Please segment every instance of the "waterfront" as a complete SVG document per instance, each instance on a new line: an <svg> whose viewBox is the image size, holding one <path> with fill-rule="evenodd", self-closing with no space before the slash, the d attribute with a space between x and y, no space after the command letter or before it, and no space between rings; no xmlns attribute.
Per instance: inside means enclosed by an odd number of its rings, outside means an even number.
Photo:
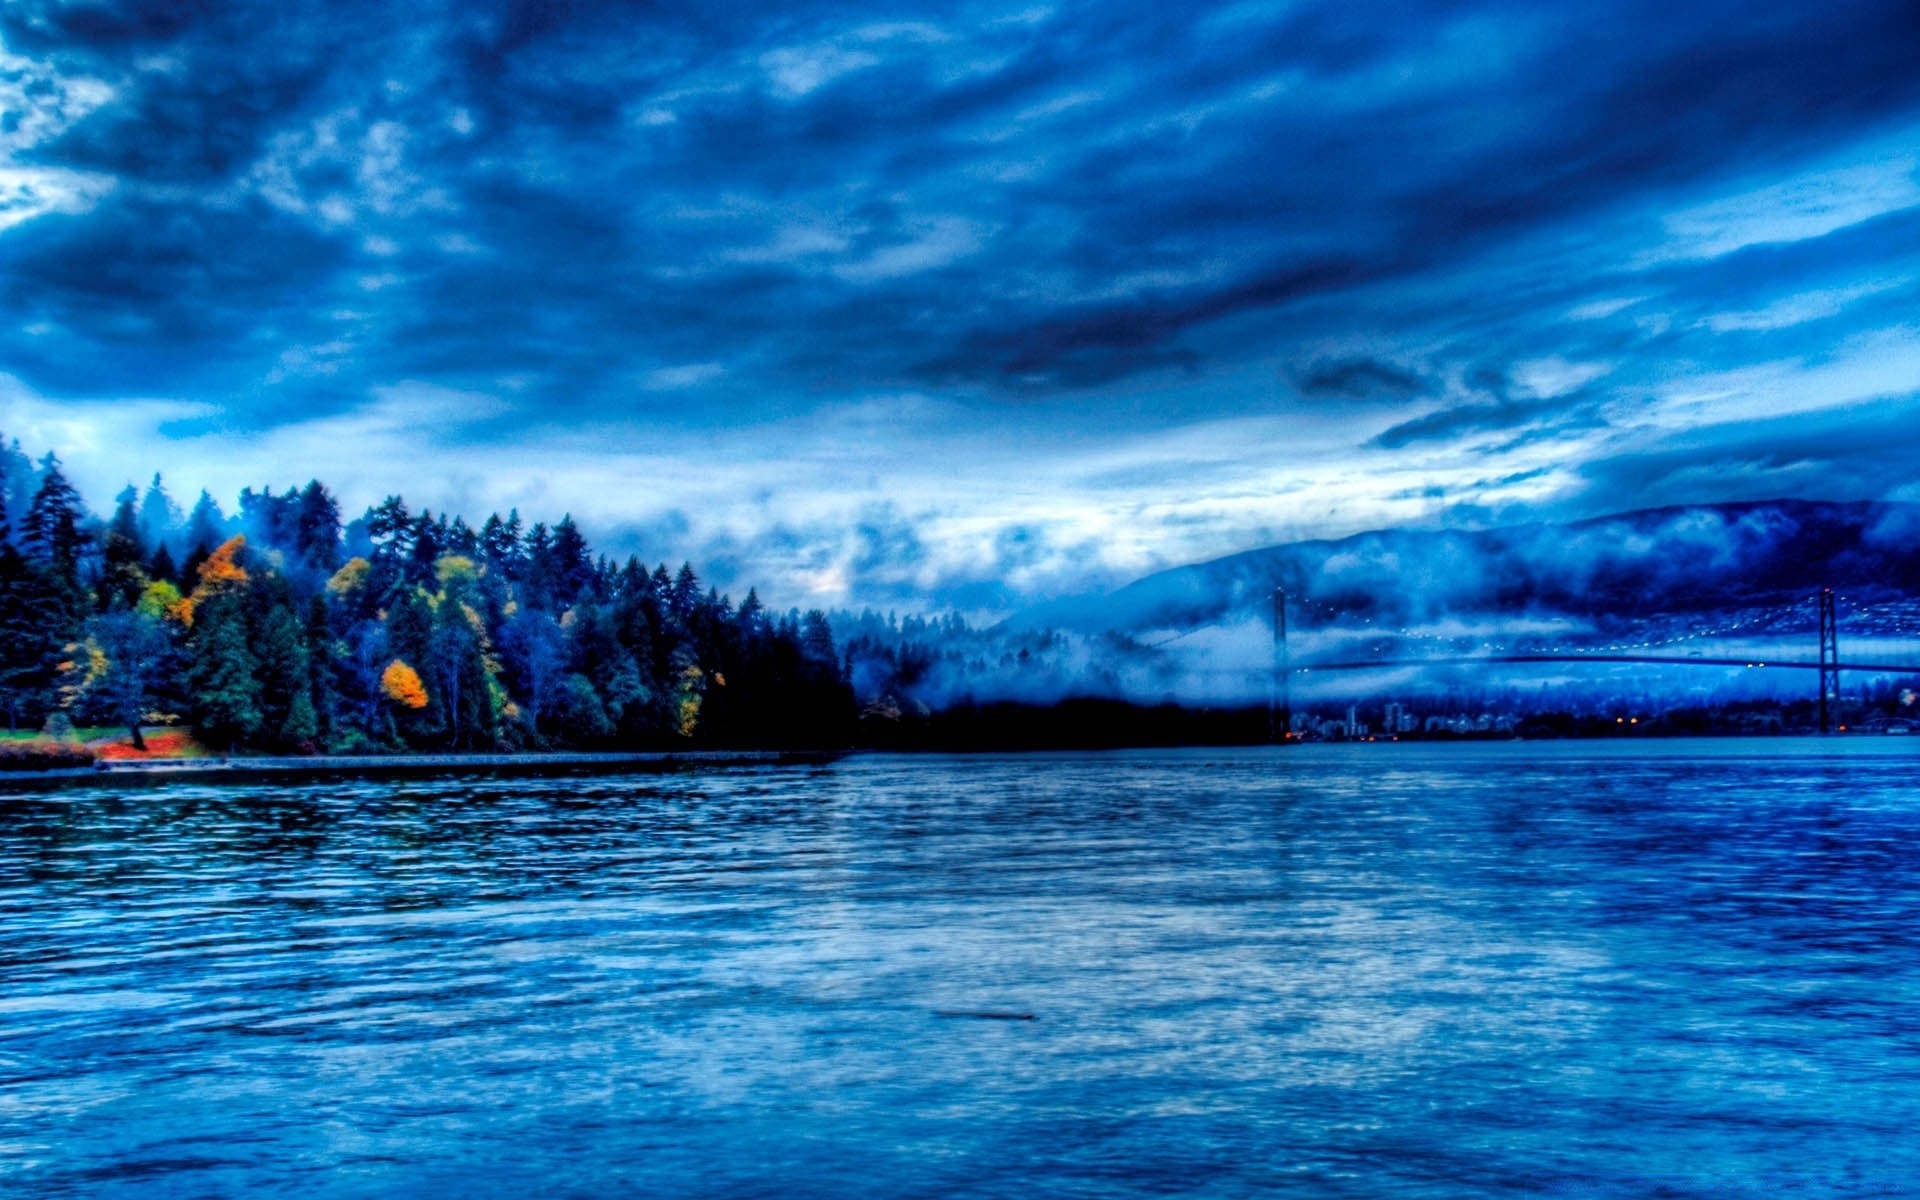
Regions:
<svg viewBox="0 0 1920 1200"><path fill-rule="evenodd" d="M1635 1180L1785 1181L1796 1195L1885 1194L1920 1177L1909 1130L1920 1123L1920 747L1910 739L1369 746L978 757L884 756L662 776L168 785L120 794L106 784L0 798L0 1192L10 1196L1133 1196L1519 1196L1579 1176L1637 1195Z"/></svg>

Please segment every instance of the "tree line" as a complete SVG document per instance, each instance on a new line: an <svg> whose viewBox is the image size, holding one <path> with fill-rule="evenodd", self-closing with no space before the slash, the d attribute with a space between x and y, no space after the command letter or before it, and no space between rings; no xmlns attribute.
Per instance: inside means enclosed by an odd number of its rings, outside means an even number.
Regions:
<svg viewBox="0 0 1920 1200"><path fill-rule="evenodd" d="M128 485L105 520L91 515L52 453L33 464L15 443L0 442L0 715L15 731L65 722L124 727L137 748L154 725L186 725L214 749L307 753L840 745L852 734L854 696L825 614L769 611L753 590L737 605L683 564L677 571L596 555L572 517L525 526L516 510L473 527L460 517L413 511L395 495L345 523L336 497L318 480L283 491L245 489L230 516L206 493L183 515L157 474L145 491Z"/></svg>

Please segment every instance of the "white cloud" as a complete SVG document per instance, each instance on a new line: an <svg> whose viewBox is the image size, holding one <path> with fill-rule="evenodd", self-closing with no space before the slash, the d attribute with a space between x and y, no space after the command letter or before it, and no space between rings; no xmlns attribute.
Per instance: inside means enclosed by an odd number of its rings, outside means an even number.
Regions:
<svg viewBox="0 0 1920 1200"><path fill-rule="evenodd" d="M1581 304L1569 310L1567 314L1569 318L1582 321L1603 319L1616 314L1640 302L1645 297L1615 297L1595 300Z"/></svg>
<svg viewBox="0 0 1920 1200"><path fill-rule="evenodd" d="M1511 368L1509 374L1516 387L1532 396L1543 399L1566 395L1613 371L1612 364L1593 362L1574 362L1555 356L1517 362Z"/></svg>
<svg viewBox="0 0 1920 1200"><path fill-rule="evenodd" d="M1788 327L1836 315L1855 301L1900 286L1909 280L1898 279L1872 282L1849 287L1811 291L1786 297L1755 310L1718 313L1708 317L1702 323L1716 332L1769 331Z"/></svg>
<svg viewBox="0 0 1920 1200"><path fill-rule="evenodd" d="M801 47L789 47L767 52L758 62L778 93L789 98L801 97L843 75L876 65L881 61L876 55L862 50L850 50L829 44Z"/></svg>
<svg viewBox="0 0 1920 1200"><path fill-rule="evenodd" d="M50 64L10 54L0 47L0 232L49 213L75 214L86 211L113 189L116 181L107 175L23 163L23 156L60 135L84 117L114 99L114 90L102 81L84 77L61 77Z"/></svg>
<svg viewBox="0 0 1920 1200"><path fill-rule="evenodd" d="M77 214L90 209L115 186L115 181L106 176L49 168L26 168L0 164L0 232L48 213Z"/></svg>
<svg viewBox="0 0 1920 1200"><path fill-rule="evenodd" d="M1793 177L1671 213L1662 220L1668 240L1642 259L1641 266L1677 260L1719 257L1750 246L1796 242L1821 236L1920 203L1919 157L1907 150L1891 152L1883 145L1856 152L1857 159L1808 171Z"/></svg>
<svg viewBox="0 0 1920 1200"><path fill-rule="evenodd" d="M1042 119L1098 102L1102 97L1102 93L1094 90L1081 90L1060 95L1032 106L1016 114L1014 118L1016 123L1024 123Z"/></svg>
<svg viewBox="0 0 1920 1200"><path fill-rule="evenodd" d="M1659 387L1650 401L1638 398L1616 402L1608 416L1615 422L1669 430L1744 420L1754 420L1833 409L1876 399L1920 393L1920 327L1891 327L1852 337L1821 360L1787 359L1683 377Z"/></svg>
<svg viewBox="0 0 1920 1200"><path fill-rule="evenodd" d="M942 216L926 222L922 233L911 240L883 247L857 260L840 264L833 269L835 275L847 282L862 283L904 276L944 266L971 255L979 250L983 243L982 230L972 222L956 216Z"/></svg>
<svg viewBox="0 0 1920 1200"><path fill-rule="evenodd" d="M349 225L365 216L403 217L424 209L446 209L451 206L443 191L425 186L421 177L408 167L407 156L411 136L406 126L394 121L367 121L358 109L349 107L329 113L301 128L283 131L271 137L262 156L249 168L244 184L278 209L336 227ZM352 181L343 189L337 183L343 175ZM449 120L456 132L462 120ZM463 121L471 129L470 114Z"/></svg>
<svg viewBox="0 0 1920 1200"><path fill-rule="evenodd" d="M725 260L744 263L786 263L826 254L837 254L847 249L851 239L844 233L831 227L819 225L789 225L779 229L771 240L759 245L728 250L720 256Z"/></svg>
<svg viewBox="0 0 1920 1200"><path fill-rule="evenodd" d="M725 375L725 367L718 363L710 362L655 369L645 375L642 386L651 391L679 390L694 387L717 379Z"/></svg>

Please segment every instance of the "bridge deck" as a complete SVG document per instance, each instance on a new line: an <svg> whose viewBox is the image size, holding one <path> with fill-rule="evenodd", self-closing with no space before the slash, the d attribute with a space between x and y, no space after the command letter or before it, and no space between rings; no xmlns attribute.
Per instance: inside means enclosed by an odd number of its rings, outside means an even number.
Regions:
<svg viewBox="0 0 1920 1200"><path fill-rule="evenodd" d="M1820 670L1821 663L1809 661L1722 657L1601 653L1560 653L1552 654L1465 655L1406 659L1339 660L1295 665L1290 669L1295 673L1435 666L1584 662L1589 663L1622 663ZM1920 665L1840 662L1829 666L1844 672L1886 674L1920 674Z"/></svg>

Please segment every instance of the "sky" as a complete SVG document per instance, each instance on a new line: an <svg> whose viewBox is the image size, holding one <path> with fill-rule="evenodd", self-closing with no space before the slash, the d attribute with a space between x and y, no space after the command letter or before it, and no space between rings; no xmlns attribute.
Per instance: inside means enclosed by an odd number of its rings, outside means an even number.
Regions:
<svg viewBox="0 0 1920 1200"><path fill-rule="evenodd" d="M1397 525L1468 527L1680 503L1777 497L1920 499L1920 23L1908 3L1300 3L722 4L10 0L0 8L0 430L34 453L56 449L96 507L159 469L180 498L324 479L353 510L398 492L416 509L574 515L602 549L695 564L725 590L756 584L778 602L994 612L1265 544Z"/></svg>

